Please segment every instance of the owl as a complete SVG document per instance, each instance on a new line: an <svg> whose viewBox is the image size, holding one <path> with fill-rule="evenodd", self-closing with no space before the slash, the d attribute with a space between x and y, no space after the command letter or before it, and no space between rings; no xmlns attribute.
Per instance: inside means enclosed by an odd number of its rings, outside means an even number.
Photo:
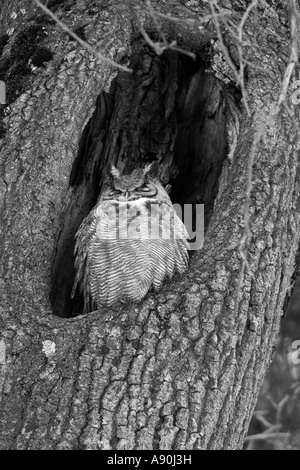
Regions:
<svg viewBox="0 0 300 470"><path fill-rule="evenodd" d="M184 225L176 213L167 192L159 181L157 161L126 175L121 175L118 169L112 165L107 172L103 190L96 205L82 222L76 234L75 253L75 265L76 273L72 293L74 297L77 286L84 297L84 313L102 305L109 306L121 300L140 301L151 288L158 290L166 278L171 279L176 272L182 275L188 264L188 234Z"/></svg>

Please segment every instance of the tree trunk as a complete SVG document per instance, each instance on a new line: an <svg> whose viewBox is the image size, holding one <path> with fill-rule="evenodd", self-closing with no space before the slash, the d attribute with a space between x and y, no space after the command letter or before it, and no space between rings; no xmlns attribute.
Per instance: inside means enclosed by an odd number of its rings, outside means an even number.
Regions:
<svg viewBox="0 0 300 470"><path fill-rule="evenodd" d="M249 63L246 79L250 115L238 101L240 96L218 45L214 23L209 21L203 31L184 23L183 18L194 18L210 12L209 6L185 6L183 2L152 1L153 8L182 19L178 22L162 21L162 30L169 42L176 38L180 46L199 55L195 62L173 50L156 57L142 44L137 24L125 2L93 2L88 10L79 0L47 2L50 9L105 56L135 69L131 75L103 63L72 39L29 1L5 1L0 9L5 45L0 62L0 79L6 81L8 109L2 106L0 199L1 203L1 337L0 341L1 449L241 449L260 387L276 344L285 297L289 288L299 237L299 171L295 125L299 125L298 108L289 101L290 111L271 119L256 151L253 169L250 214L252 237L246 252L249 267L238 290L241 268L240 241L244 234L245 195L250 151L255 134L277 100L289 53L289 32L288 11L281 3L261 0L244 23L244 54ZM80 300L69 303L73 272L72 248L77 227L96 202L102 182L102 169L112 159L124 170L159 156L162 180L173 183L173 202L205 203L206 227L204 247L192 255L188 273L165 283L160 293L150 293L141 304L124 304L78 317ZM134 3L134 10L153 39L157 30L149 15ZM236 0L224 9L235 24L239 24L245 11ZM238 63L237 41L228 28L223 37L233 61Z"/></svg>

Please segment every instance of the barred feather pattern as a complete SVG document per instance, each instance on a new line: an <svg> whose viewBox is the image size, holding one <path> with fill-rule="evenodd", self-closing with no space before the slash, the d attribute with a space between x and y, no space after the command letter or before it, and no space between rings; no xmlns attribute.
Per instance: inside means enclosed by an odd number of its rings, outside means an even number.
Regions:
<svg viewBox="0 0 300 470"><path fill-rule="evenodd" d="M159 181L148 176L148 197L146 190L140 193L136 192L134 186L144 184L139 180L126 187L127 197L113 195L111 199L104 193L94 208L82 223L76 235L75 254L75 263L76 273L72 295L73 297L78 286L84 297L84 313L101 305L109 306L121 300L139 301L144 298L151 287L158 291L166 278L171 279L176 272L182 274L188 266L188 235L184 225L176 213L167 193ZM128 187L132 188L128 197ZM143 172L142 181L145 176Z"/></svg>

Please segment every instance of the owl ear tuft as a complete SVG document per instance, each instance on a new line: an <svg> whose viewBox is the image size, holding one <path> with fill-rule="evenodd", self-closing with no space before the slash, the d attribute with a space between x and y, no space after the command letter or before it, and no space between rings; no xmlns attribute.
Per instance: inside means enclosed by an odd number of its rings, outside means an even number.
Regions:
<svg viewBox="0 0 300 470"><path fill-rule="evenodd" d="M157 160L145 166L144 171L144 175L146 178L146 176L154 178L157 178L158 176L159 165Z"/></svg>
<svg viewBox="0 0 300 470"><path fill-rule="evenodd" d="M113 164L109 163L106 168L104 173L105 175L104 179L107 181L112 181L120 177L120 172Z"/></svg>
<svg viewBox="0 0 300 470"><path fill-rule="evenodd" d="M109 169L108 170L111 175L115 178L119 178L120 176L120 171L112 164L111 164Z"/></svg>

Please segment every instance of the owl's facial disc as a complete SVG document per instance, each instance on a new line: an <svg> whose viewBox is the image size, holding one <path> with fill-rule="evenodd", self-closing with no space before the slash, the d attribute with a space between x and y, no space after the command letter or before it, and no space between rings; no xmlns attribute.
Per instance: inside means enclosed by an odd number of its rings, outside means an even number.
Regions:
<svg viewBox="0 0 300 470"><path fill-rule="evenodd" d="M136 188L133 192L133 194L139 195L139 197L150 197L148 198L155 197L157 194L157 189L154 184L153 184L149 182L148 183L144 183L144 184Z"/></svg>
<svg viewBox="0 0 300 470"><path fill-rule="evenodd" d="M131 201L142 198L154 198L157 194L157 189L154 184L148 182L148 183L140 184L142 185L135 188L122 187L114 187L109 190L105 195L103 199L106 200L118 200L123 202L126 201Z"/></svg>

